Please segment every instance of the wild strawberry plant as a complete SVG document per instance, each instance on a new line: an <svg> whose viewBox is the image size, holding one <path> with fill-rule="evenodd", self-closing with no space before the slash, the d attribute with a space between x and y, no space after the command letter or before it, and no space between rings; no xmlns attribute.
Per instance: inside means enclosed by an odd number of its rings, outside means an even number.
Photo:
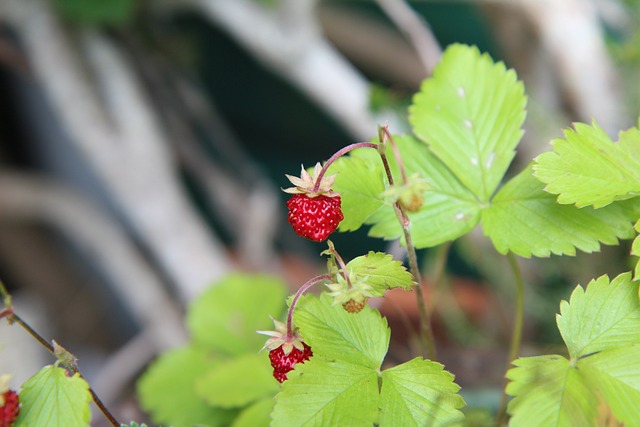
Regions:
<svg viewBox="0 0 640 427"><path fill-rule="evenodd" d="M633 128L622 132L615 143L596 125L577 124L552 142L553 149L513 175L508 171L522 137L526 103L524 88L514 72L470 46L450 45L431 78L425 81L408 112L412 134L396 135L382 125L375 140L351 144L298 177L288 176L291 182L288 220L298 235L326 244L327 272L306 281L288 301L282 283L264 276L234 275L211 288L188 309L187 323L192 339L188 346L163 353L137 382L141 405L157 423L177 426L331 426L466 425L464 405L453 375L438 361L415 250L447 244L479 226L497 250L510 260L516 293L515 314L503 406L496 412L497 423L515 426L557 426L640 425L640 299L637 280L640 267L611 279L605 275L575 288L568 301L562 301L556 323L566 346L566 354L519 358L524 299L523 284L516 257L544 257L598 251L601 244L614 245L621 239L633 239L632 254L640 257L640 130ZM88 401L97 399L78 372L71 354L51 348L59 361L41 371L22 386L17 407L11 393L0 404L0 413L18 417L7 425L41 425L45 415L65 425L88 426ZM392 367L384 363L391 335L386 319L366 302L395 287L415 291L421 319L422 355ZM350 232L369 225L369 235L387 240L400 239L407 251L407 266L384 252L371 252L345 261L329 238L332 232ZM12 322L18 320L6 297L3 315ZM40 397L51 392L69 397L60 401ZM276 327L268 332L271 315ZM314 286L321 292L306 294ZM270 336L266 342L256 331Z"/></svg>

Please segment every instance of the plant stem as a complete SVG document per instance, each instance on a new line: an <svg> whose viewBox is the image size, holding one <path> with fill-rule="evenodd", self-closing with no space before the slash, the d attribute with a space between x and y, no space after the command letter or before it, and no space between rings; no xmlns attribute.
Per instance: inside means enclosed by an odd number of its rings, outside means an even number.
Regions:
<svg viewBox="0 0 640 427"><path fill-rule="evenodd" d="M116 427L120 427L121 425L117 420L106 407L104 404L91 387L89 387L89 391L91 395L93 400L96 405L107 419L112 426ZM84 378L79 372L80 377Z"/></svg>
<svg viewBox="0 0 640 427"><path fill-rule="evenodd" d="M398 201L394 203L394 211L402 227L405 240L409 263L410 271L416 282L416 294L420 323L420 336L423 352L426 357L431 360L436 360L436 348L435 341L431 324L430 314L426 306L424 294L422 287L421 275L417 259L417 255L410 231L411 225L410 219ZM387 157L383 150L378 150L383 163L389 185L394 186L394 180ZM395 148L395 143L385 124L379 128L381 143L384 144L387 140ZM393 151L395 155L399 156L399 152L396 147ZM402 164L401 160L398 156L397 163ZM406 177L405 173L402 177Z"/></svg>
<svg viewBox="0 0 640 427"><path fill-rule="evenodd" d="M18 315L14 311L12 307L8 306L0 312L0 318L5 317L5 315L10 323L17 323L39 343L49 351L52 355L56 356L54 352L54 346L50 343L41 335ZM120 427L121 425L106 407L97 395L93 389L89 386L89 392L91 395L94 402L113 427ZM1 281L0 282L0 296L5 303L5 304L12 299ZM67 366L68 369L75 374L76 372L84 381L84 378L76 366Z"/></svg>
<svg viewBox="0 0 640 427"><path fill-rule="evenodd" d="M524 312L524 282L521 271L514 253L508 252L507 257L515 279L516 295L514 319L507 370L509 370L513 362L518 356L520 349L522 335ZM506 379L501 402L497 417L497 426L501 425L506 412L507 403L506 384Z"/></svg>
<svg viewBox="0 0 640 427"><path fill-rule="evenodd" d="M351 281L348 274L345 262L344 261L331 243L329 249L330 252L335 258L339 266L343 276L349 288L353 287L352 286Z"/></svg>
<svg viewBox="0 0 640 427"><path fill-rule="evenodd" d="M293 313L298 300L308 289L320 281L327 280L332 278L332 274L323 274L325 275L320 275L313 278L308 281L300 287L294 296L288 310L286 327L287 325L287 337L293 337Z"/></svg>
<svg viewBox="0 0 640 427"><path fill-rule="evenodd" d="M326 172L333 162L340 157L353 150L359 148L373 148L377 149L378 145L373 143L367 142L357 142L349 145L341 149L335 153L326 161L317 177L316 178L316 182L313 191L316 192L319 190L320 184Z"/></svg>

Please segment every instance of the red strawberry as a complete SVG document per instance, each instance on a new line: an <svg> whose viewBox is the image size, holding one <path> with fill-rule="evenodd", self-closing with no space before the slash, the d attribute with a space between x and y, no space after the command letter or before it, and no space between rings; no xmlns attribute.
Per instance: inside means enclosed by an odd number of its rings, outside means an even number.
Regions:
<svg viewBox="0 0 640 427"><path fill-rule="evenodd" d="M297 234L315 241L324 241L335 230L344 217L341 208L341 200L339 194L331 189L335 181L335 175L325 176L322 166L318 163L311 174L302 167L300 177L285 175L295 186L282 190L293 195L287 203L289 211L288 220Z"/></svg>
<svg viewBox="0 0 640 427"><path fill-rule="evenodd" d="M315 197L310 197L305 194L294 194L286 204L289 210L288 221L298 235L319 242L326 240L331 233L334 232L344 217L341 208L341 201L340 196L331 196L319 195Z"/></svg>
<svg viewBox="0 0 640 427"><path fill-rule="evenodd" d="M281 383L287 379L286 374L293 369L294 365L298 363L302 363L310 358L313 354L310 347L304 342L297 329L290 322L288 325L273 318L276 331L257 331L258 333L270 336L262 349L269 349L269 356L273 369L273 377ZM290 314L287 322L291 321ZM296 304L292 304L292 307Z"/></svg>
<svg viewBox="0 0 640 427"><path fill-rule="evenodd" d="M8 390L0 395L0 427L10 427L18 416L20 411L18 394L12 390Z"/></svg>
<svg viewBox="0 0 640 427"><path fill-rule="evenodd" d="M306 343L302 343L303 347L303 350L293 347L289 354L285 354L282 346L277 347L269 352L269 359L270 357L272 367L274 368L273 375L275 379L282 383L287 379L287 373L292 370L296 364L303 363L313 355L311 348Z"/></svg>

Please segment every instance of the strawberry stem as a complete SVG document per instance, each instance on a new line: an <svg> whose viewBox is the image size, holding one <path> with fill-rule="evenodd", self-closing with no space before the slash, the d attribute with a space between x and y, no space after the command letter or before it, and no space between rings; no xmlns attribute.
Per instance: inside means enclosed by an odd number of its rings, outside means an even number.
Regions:
<svg viewBox="0 0 640 427"><path fill-rule="evenodd" d="M420 320L420 336L424 354L428 359L435 360L436 356L436 350L435 341L431 324L430 314L426 306L423 289L422 288L421 275L417 259L416 249L413 244L410 230L411 226L410 219L401 205L398 200L394 204L394 211L402 227L406 245L410 271L416 282L416 295ZM382 145L386 144L387 140L392 146L393 152L402 174L403 178L406 183L406 173L398 151L392 136L389 132L387 125L378 127ZM394 179L390 169L389 163L385 153L381 150L378 150L383 163L388 182L390 186L394 186Z"/></svg>
<svg viewBox="0 0 640 427"><path fill-rule="evenodd" d="M334 154L326 161L317 177L316 178L316 182L312 192L318 192L319 190L322 179L328 169L332 163L340 157L353 150L359 148L373 148L377 149L378 145L374 143L366 142L357 142L349 145L341 149Z"/></svg>
<svg viewBox="0 0 640 427"><path fill-rule="evenodd" d="M298 300L307 290L317 283L324 280L328 280L332 278L332 275L328 274L323 274L325 275L320 275L313 278L308 281L300 287L294 296L290 305L288 312L286 325L287 329L287 338L293 338L293 313Z"/></svg>
<svg viewBox="0 0 640 427"><path fill-rule="evenodd" d="M349 288L352 288L352 286L347 270L345 262L343 260L339 254L335 249L335 248L332 244L329 246L329 250L331 253L335 258L339 266L343 276L345 279Z"/></svg>
<svg viewBox="0 0 640 427"><path fill-rule="evenodd" d="M407 179L406 169L403 162L399 151L397 145L388 129L388 125L378 126L379 138L381 142L385 145L387 141L390 143L392 150L400 171L403 184L407 184L408 178Z"/></svg>

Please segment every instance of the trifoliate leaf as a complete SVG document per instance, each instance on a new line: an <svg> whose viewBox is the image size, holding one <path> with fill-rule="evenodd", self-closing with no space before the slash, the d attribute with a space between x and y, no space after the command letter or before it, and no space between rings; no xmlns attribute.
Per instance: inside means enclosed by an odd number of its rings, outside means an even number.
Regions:
<svg viewBox="0 0 640 427"><path fill-rule="evenodd" d="M577 368L571 365L566 358L556 355L521 358L514 361L515 368L508 371L507 376L511 381L507 387L506 392L513 397L508 406L508 412L512 416L509 425L513 427L573 427L577 426L586 427L596 426L596 421L598 398Z"/></svg>
<svg viewBox="0 0 640 427"><path fill-rule="evenodd" d="M381 400L382 404L380 426L451 426L460 425L464 419L463 415L458 409L464 406L464 401L457 393L460 387L453 382L454 376L443 369L441 364L431 361L417 358L403 364L383 371L382 378Z"/></svg>
<svg viewBox="0 0 640 427"><path fill-rule="evenodd" d="M617 420L622 422L628 427L640 427L640 420L638 413L640 398L640 343L611 350L606 350L580 360L578 366L587 381L602 397L609 406Z"/></svg>
<svg viewBox="0 0 640 427"><path fill-rule="evenodd" d="M344 217L339 226L339 231L351 231L356 230L362 226L372 213L379 209L385 203L382 194L385 190L383 165L376 150L368 148L361 148L351 152L349 156L343 156L331 165L328 171L329 174L337 174L333 189L341 195L341 207Z"/></svg>
<svg viewBox="0 0 640 427"><path fill-rule="evenodd" d="M266 330L272 327L270 316L278 318L285 308L286 289L280 280L268 276L256 275L234 274L228 276L198 297L189 309L187 315L187 324L196 342L209 350L230 355L239 355L244 353L257 351L264 345L264 338L256 333L256 330Z"/></svg>
<svg viewBox="0 0 640 427"><path fill-rule="evenodd" d="M542 190L543 184L533 178L531 168L527 168L502 187L487 208L482 211L482 225L484 233L490 238L498 251L504 253L511 251L523 257L546 257L552 254L563 255L575 255L576 248L588 253L599 250L601 243L612 245L618 244L618 239L631 238L633 234L631 217L633 209L621 202L599 209L587 207L579 209L574 206L557 204L554 196Z"/></svg>
<svg viewBox="0 0 640 427"><path fill-rule="evenodd" d="M637 298L638 290L638 282L631 282L631 273L623 273L610 282L608 276L602 276L588 284L586 291L580 286L576 287L572 294L569 302L563 301L560 306L560 313L557 317L558 327L572 358L576 359L592 353L614 348L640 344L640 305Z"/></svg>
<svg viewBox="0 0 640 427"><path fill-rule="evenodd" d="M386 319L382 318L377 310L366 307L360 312L356 314L348 313L339 305L334 305L331 297L323 293L319 298L313 295L307 295L298 302L294 315L294 323L298 327L305 342L311 347L315 357L331 360L339 360L344 362L376 369L380 367L389 345L390 332Z"/></svg>
<svg viewBox="0 0 640 427"><path fill-rule="evenodd" d="M275 396L279 389L279 384L272 375L267 351L259 354L247 354L231 360L220 362L203 373L201 377L195 383L196 394L203 400L212 406L227 408L241 407L266 396Z"/></svg>
<svg viewBox="0 0 640 427"><path fill-rule="evenodd" d="M20 394L21 409L18 417L13 424L16 427L42 426L89 427L91 416L89 404L92 398L89 390L89 386L79 374L68 376L65 369L50 365L43 368L23 384Z"/></svg>
<svg viewBox="0 0 640 427"><path fill-rule="evenodd" d="M481 54L476 47L453 44L446 49L439 64L434 69L433 77L424 81L410 108L410 121L416 135L427 142L432 151L479 200L486 202L495 191L515 154L514 150L523 135L521 127L525 117L526 99L523 86L513 70L507 70L502 62L496 63L486 54Z"/></svg>
<svg viewBox="0 0 640 427"><path fill-rule="evenodd" d="M295 370L288 374L288 380L283 383L282 391L276 396L276 405L272 414L274 427L330 426L371 427L377 419L379 406L378 377L376 370L362 365L339 361L332 362L317 358L315 354L308 362L296 365Z"/></svg>
<svg viewBox="0 0 640 427"><path fill-rule="evenodd" d="M215 408L208 405L195 394L195 381L216 364L209 358L204 350L192 347L186 347L169 351L160 356L148 369L139 380L137 386L137 392L141 406L145 411L149 412L154 423L170 425L177 427L190 427L197 425L212 427L226 425L235 416L236 411Z"/></svg>
<svg viewBox="0 0 640 427"><path fill-rule="evenodd" d="M414 285L413 276L406 270L401 261L395 260L391 255L381 252L375 252L371 251L366 255L360 256L353 259L346 265L350 278L352 282L362 280L372 287L372 290L375 296L382 296L386 290L398 287L409 289Z"/></svg>
<svg viewBox="0 0 640 427"><path fill-rule="evenodd" d="M545 190L558 196L557 201L564 204L575 204L579 207L591 205L597 208L608 205L614 201L626 199L640 195L640 131L636 128L620 133L619 142L615 144L604 131L594 123L590 126L582 123L577 123L574 130L565 130L565 137L552 140L553 151L542 154L536 158L535 176L546 184Z"/></svg>
<svg viewBox="0 0 640 427"><path fill-rule="evenodd" d="M246 408L242 410L238 416L231 425L231 427L269 427L271 420L271 413L273 410L275 403L274 397L268 397L255 402Z"/></svg>

